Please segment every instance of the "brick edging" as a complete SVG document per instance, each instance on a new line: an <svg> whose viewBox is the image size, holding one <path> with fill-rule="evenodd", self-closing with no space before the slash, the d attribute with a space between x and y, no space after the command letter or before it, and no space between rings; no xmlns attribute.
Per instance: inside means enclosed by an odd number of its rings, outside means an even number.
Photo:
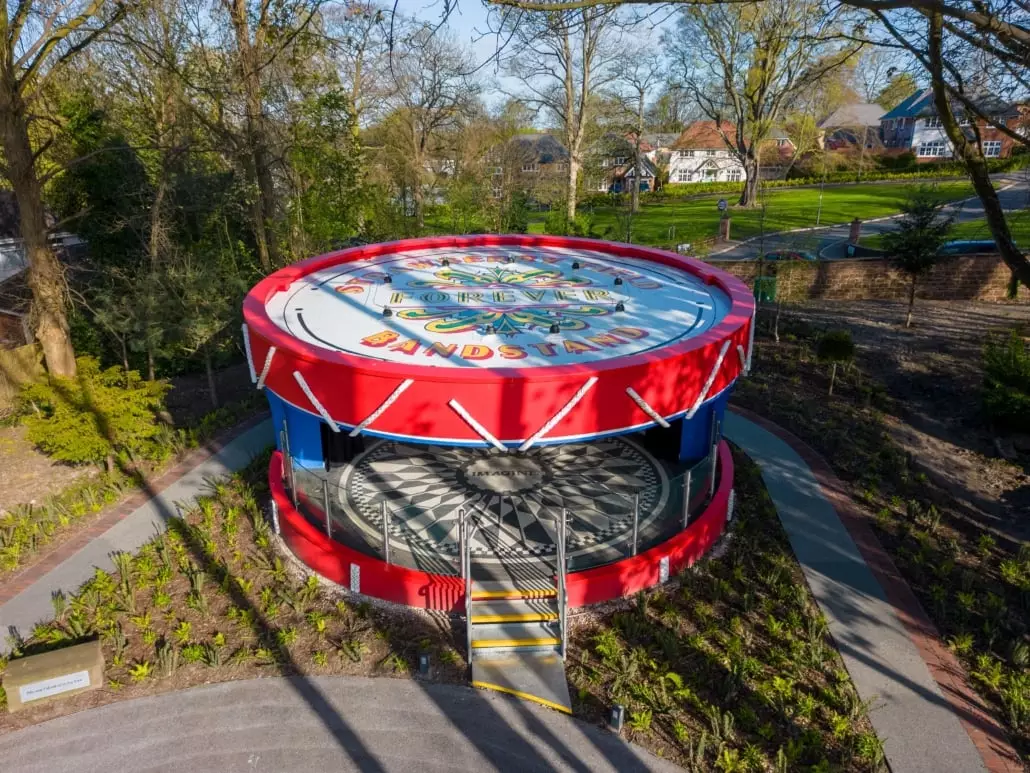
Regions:
<svg viewBox="0 0 1030 773"><path fill-rule="evenodd" d="M40 559L3 580L0 589L0 605L9 602L92 541L105 533L112 527L170 486L195 467L215 455L234 439L267 418L267 412L260 411L252 416L233 426L222 431L202 446L189 452L177 462L154 477L145 477L143 485L84 528L77 531L73 536L57 545Z"/></svg>
<svg viewBox="0 0 1030 773"><path fill-rule="evenodd" d="M983 700L970 685L965 669L957 658L943 643L939 632L869 524L867 517L855 503L840 480L820 454L789 431L747 409L733 404L730 410L768 431L789 445L810 467L824 496L832 505L887 598L938 686L942 695L958 718L975 746L989 773L1023 773L1026 769L1010 741L1006 729L999 723Z"/></svg>

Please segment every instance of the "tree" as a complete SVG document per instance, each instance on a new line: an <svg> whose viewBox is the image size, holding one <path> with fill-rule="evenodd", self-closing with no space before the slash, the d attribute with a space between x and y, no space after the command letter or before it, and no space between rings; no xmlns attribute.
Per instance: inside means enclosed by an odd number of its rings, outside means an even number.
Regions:
<svg viewBox="0 0 1030 773"><path fill-rule="evenodd" d="M941 217L942 205L932 190L920 186L909 198L905 204L896 230L884 234L884 248L902 271L910 276L909 300L905 326L911 327L918 278L929 272L937 261L940 248L946 241L953 219Z"/></svg>
<svg viewBox="0 0 1030 773"><path fill-rule="evenodd" d="M817 344L816 355L821 362L828 362L832 364L830 384L828 390L828 395L832 397L838 365L843 364L848 364L854 360L855 348L850 332L846 330L830 330L821 336Z"/></svg>
<svg viewBox="0 0 1030 773"><path fill-rule="evenodd" d="M379 127L387 161L401 185L410 193L416 230L421 234L425 221L425 190L454 163L445 145L445 138L458 130L462 117L475 110L478 86L470 77L472 67L465 52L439 31L425 25L417 25L402 37L392 59L393 77L393 95L390 101L392 110Z"/></svg>
<svg viewBox="0 0 1030 773"><path fill-rule="evenodd" d="M893 75L880 91L875 95L875 102L886 111L891 110L916 91L918 87L912 75L906 72L901 72Z"/></svg>
<svg viewBox="0 0 1030 773"><path fill-rule="evenodd" d="M41 175L38 163L47 146L35 147L32 141L33 126L41 117L37 110L40 93L51 76L117 22L124 6L107 0L67 0L46 4L38 0L21 0L16 3L5 2L0 10L0 145L5 163L0 170L10 182L19 208L19 223L28 262L28 283L32 292L35 336L41 343L47 368L55 376L71 378L75 375L76 365L67 316L67 296L62 268L48 242L42 190L48 175Z"/></svg>
<svg viewBox="0 0 1030 773"><path fill-rule="evenodd" d="M857 45L840 41L841 13L827 12L821 4L812 1L768 0L758 3L733 3L689 6L681 10L675 31L665 37L682 85L696 101L702 113L714 122L724 142L744 168L745 182L739 202L740 206L753 206L757 201L760 148L791 103L853 57Z"/></svg>
<svg viewBox="0 0 1030 773"><path fill-rule="evenodd" d="M978 99L988 87L996 97L1008 96L1010 100L1022 99L1030 82L1030 29L1026 2L984 2L968 3L963 0L846 0L846 6L870 12L886 32L886 37L868 36L869 43L891 47L913 57L931 77L935 102L950 141L958 146L958 155L965 164L985 211L987 223L1005 263L1021 283L1030 287L1030 260L1015 245L975 134L971 142L955 117L956 110L966 118L975 118L1025 147L1029 140L1020 126L1010 126L1005 116L980 106ZM598 5L602 0L487 0L494 5L518 9L551 12L580 10ZM607 7L626 5L653 5L664 0L603 0Z"/></svg>
<svg viewBox="0 0 1030 773"><path fill-rule="evenodd" d="M617 22L616 14L606 7L594 7L570 12L538 13L507 12L502 14L499 27L503 36L511 38L514 43L505 60L507 72L523 81L525 91L519 96L524 103L545 111L555 123L569 156L565 190L566 221L571 224L576 218L577 187L587 145L586 139L597 111L598 92L616 78L614 66L619 51L614 38Z"/></svg>
<svg viewBox="0 0 1030 773"><path fill-rule="evenodd" d="M642 174L642 163L641 144L645 126L645 112L646 100L651 91L660 83L663 75L663 64L659 56L652 49L652 53L643 53L630 63L619 78L627 93L628 106L634 115L634 125L632 129L633 143L634 179L631 197L631 213L637 213L640 208L640 182ZM649 48L645 39L643 48Z"/></svg>
<svg viewBox="0 0 1030 773"><path fill-rule="evenodd" d="M692 116L692 107L689 103L687 94L680 84L674 81L667 80L660 94L647 111L647 119L648 127L651 131L663 133L680 133Z"/></svg>

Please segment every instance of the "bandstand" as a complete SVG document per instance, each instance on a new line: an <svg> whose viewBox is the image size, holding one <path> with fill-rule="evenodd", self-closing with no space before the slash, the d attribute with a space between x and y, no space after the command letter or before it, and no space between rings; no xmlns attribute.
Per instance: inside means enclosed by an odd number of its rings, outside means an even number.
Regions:
<svg viewBox="0 0 1030 773"><path fill-rule="evenodd" d="M703 263L664 251L631 245L553 236L479 235L409 240L347 249L288 266L256 284L244 302L244 337L253 380L267 394L278 438L269 473L278 531L294 555L318 573L358 593L403 604L466 614L473 682L567 709L568 695L547 664L564 658L567 609L619 597L664 581L710 549L732 515L732 462L719 428L735 380L749 369L755 302L744 283Z"/></svg>

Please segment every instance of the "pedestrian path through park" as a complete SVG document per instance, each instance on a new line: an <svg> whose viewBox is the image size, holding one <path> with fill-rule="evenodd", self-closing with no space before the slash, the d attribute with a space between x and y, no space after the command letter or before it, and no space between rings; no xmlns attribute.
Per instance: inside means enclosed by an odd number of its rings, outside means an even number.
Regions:
<svg viewBox="0 0 1030 773"><path fill-rule="evenodd" d="M861 699L870 704L869 717L884 749L892 773L972 773L989 769L959 717L955 706L946 698L885 591L871 569L826 493L825 484L796 450L777 434L738 414L728 412L724 428L725 437L755 461L815 599L827 619L832 636Z"/></svg>

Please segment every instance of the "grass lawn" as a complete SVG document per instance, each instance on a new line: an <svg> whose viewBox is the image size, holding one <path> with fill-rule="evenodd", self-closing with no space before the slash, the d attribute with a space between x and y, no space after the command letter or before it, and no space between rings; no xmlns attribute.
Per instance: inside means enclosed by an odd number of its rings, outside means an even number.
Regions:
<svg viewBox="0 0 1030 773"><path fill-rule="evenodd" d="M670 199L645 204L633 221L633 242L666 247L685 242L695 242L716 236L720 216L716 204L722 196L714 195L706 198L687 200ZM733 238L742 239L759 235L763 229L768 233L815 226L819 207L819 190L814 188L770 190L764 194L765 207L745 210L731 208ZM824 190L820 223L826 225L845 223L856 217L866 220L899 212L913 186L881 183L828 187ZM621 240L625 238L626 207L600 207L593 210L594 230L600 235ZM973 195L968 182L944 182L936 186L942 201L958 200ZM531 224L530 232L543 233L542 219ZM581 207L581 212L587 214L589 210Z"/></svg>
<svg viewBox="0 0 1030 773"><path fill-rule="evenodd" d="M954 224L948 236L948 240L994 240L984 218ZM1030 248L1030 210L1020 210L1020 211L1008 213L1006 217L1013 237L1017 245L1025 249ZM883 234L876 234L868 237L863 237L861 241L862 246L878 249L883 249Z"/></svg>

